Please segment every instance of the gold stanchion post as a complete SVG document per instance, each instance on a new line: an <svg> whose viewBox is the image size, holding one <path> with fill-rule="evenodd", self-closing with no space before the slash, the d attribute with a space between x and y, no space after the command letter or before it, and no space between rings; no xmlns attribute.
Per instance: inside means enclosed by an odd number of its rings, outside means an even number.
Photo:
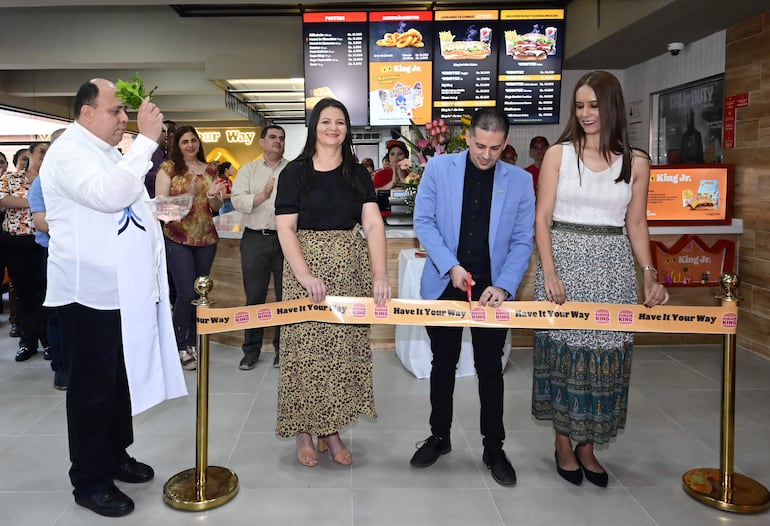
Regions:
<svg viewBox="0 0 770 526"><path fill-rule="evenodd" d="M196 466L178 473L169 479L164 486L164 501L173 508L189 511L203 511L223 505L233 498L238 490L238 477L231 469L215 466L208 466L208 405L209 383L209 335L198 335L197 402L196 458ZM208 299L208 294L213 288L213 282L207 275L196 278L195 289L200 297L192 303L198 307L212 306L215 301Z"/></svg>
<svg viewBox="0 0 770 526"><path fill-rule="evenodd" d="M699 468L688 471L683 475L683 486L685 491L694 498L706 505L726 511L744 514L762 512L770 507L770 493L762 484L746 476L734 473L735 370L736 339L734 334L724 334L720 452L720 468ZM739 286L739 277L731 272L720 276L720 284L725 292L720 298L723 304L739 302L734 290Z"/></svg>

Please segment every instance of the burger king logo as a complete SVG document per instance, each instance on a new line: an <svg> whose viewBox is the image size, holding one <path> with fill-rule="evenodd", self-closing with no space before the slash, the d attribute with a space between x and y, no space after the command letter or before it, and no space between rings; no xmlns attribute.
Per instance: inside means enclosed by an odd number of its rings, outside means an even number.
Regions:
<svg viewBox="0 0 770 526"><path fill-rule="evenodd" d="M486 309L481 307L474 307L471 312L471 317L473 321L483 322L487 321Z"/></svg>
<svg viewBox="0 0 770 526"><path fill-rule="evenodd" d="M627 309L619 310L618 317L618 323L621 325L632 325L634 320L634 315L633 311Z"/></svg>
<svg viewBox="0 0 770 526"><path fill-rule="evenodd" d="M605 325L610 323L611 319L610 311L604 308L595 310L595 320L597 324Z"/></svg>
<svg viewBox="0 0 770 526"><path fill-rule="evenodd" d="M351 311L354 318L364 318L367 314L367 310L365 305L361 303L356 303L352 305Z"/></svg>
<svg viewBox="0 0 770 526"><path fill-rule="evenodd" d="M249 311L239 311L235 313L234 318L236 324L242 324L249 323L250 321L250 316L248 312Z"/></svg>
<svg viewBox="0 0 770 526"><path fill-rule="evenodd" d="M730 313L725 313L722 317L722 328L728 328L732 329L737 327L737 314L732 312L728 312Z"/></svg>
<svg viewBox="0 0 770 526"><path fill-rule="evenodd" d="M262 322L268 321L272 320L273 316L272 313L272 309L268 308L262 308L257 311L257 319Z"/></svg>
<svg viewBox="0 0 770 526"><path fill-rule="evenodd" d="M511 318L510 312L506 309L496 309L495 312L495 320L498 322L510 322Z"/></svg>
<svg viewBox="0 0 770 526"><path fill-rule="evenodd" d="M387 306L385 305L376 305L374 309L374 314L375 318L382 319L387 319L389 316L389 310Z"/></svg>

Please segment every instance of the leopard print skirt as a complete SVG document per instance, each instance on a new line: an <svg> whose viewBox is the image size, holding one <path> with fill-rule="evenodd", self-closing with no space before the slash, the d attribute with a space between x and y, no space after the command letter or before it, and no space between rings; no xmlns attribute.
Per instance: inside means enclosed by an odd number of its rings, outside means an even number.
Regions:
<svg viewBox="0 0 770 526"><path fill-rule="evenodd" d="M352 325L315 322L303 322L282 326L276 434L282 437L292 437L302 432L318 435L331 435L357 420L359 415L376 418L373 393L372 362L368 325ZM350 231L321 231L299 230L298 237L303 255L314 276L324 280L329 296L372 296L371 266L366 245L358 226ZM284 261L283 300L307 298L307 293L296 279L287 262Z"/></svg>

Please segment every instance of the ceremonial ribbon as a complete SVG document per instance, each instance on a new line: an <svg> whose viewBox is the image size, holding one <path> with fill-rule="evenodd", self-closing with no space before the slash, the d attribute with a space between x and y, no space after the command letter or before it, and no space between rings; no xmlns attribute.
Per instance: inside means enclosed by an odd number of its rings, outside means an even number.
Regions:
<svg viewBox="0 0 770 526"><path fill-rule="evenodd" d="M316 304L307 298L259 305L223 308L197 307L197 330L199 334L211 334L244 329L261 328L308 321L379 325L413 325L547 329L579 329L658 333L735 334L737 325L738 307L733 303L713 307L699 306L657 306L650 308L635 304L621 304L569 302L559 305L549 302L525 301L511 301L502 303L499 307L480 307L477 302L393 298L385 305L374 305L373 298L327 296L324 301Z"/></svg>

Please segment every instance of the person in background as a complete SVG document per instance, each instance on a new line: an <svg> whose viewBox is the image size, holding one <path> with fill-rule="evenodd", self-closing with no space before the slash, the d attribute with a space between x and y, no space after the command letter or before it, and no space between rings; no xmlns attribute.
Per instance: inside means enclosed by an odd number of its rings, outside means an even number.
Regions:
<svg viewBox="0 0 770 526"><path fill-rule="evenodd" d="M682 134L680 144L680 163L696 163L700 164L704 163L704 151L701 133L695 127L694 118L695 120L694 111L690 108L687 112L687 126L686 131Z"/></svg>
<svg viewBox="0 0 770 526"><path fill-rule="evenodd" d="M45 308L46 314L47 334L51 356L51 368L54 373L53 387L58 390L67 390L69 359L63 352L60 342L58 318L54 309ZM49 245L48 224L45 218L45 204L42 191L41 178L37 176L31 184L28 196L30 207L35 228L35 242L45 249L46 260ZM51 133L50 145L67 129L61 128Z"/></svg>
<svg viewBox="0 0 770 526"><path fill-rule="evenodd" d="M155 198L155 184L158 170L161 164L169 158L168 156L170 149L173 136L177 128L177 124L171 120L165 120L163 123L164 127L158 140L158 146L152 156L152 166L145 176L145 185L151 198Z"/></svg>
<svg viewBox="0 0 770 526"><path fill-rule="evenodd" d="M550 145L548 140L542 136L537 136L531 139L529 149L529 154L533 161L534 162L524 169L532 175L533 185L537 194L538 182L540 169L546 151Z"/></svg>
<svg viewBox="0 0 770 526"><path fill-rule="evenodd" d="M500 109L484 108L473 115L466 138L468 151L434 157L428 163L417 194L414 213L414 229L429 258L422 273L420 295L427 300L468 300L469 296L481 306L498 307L506 300L515 295L528 266L533 246L534 194L529 183L529 175L522 169L499 161L507 140L510 125L508 117ZM516 473L504 451L502 355L508 330L504 328L471 328L475 369L477 373L480 404L480 428L483 439L483 461L497 483L508 486L516 483ZM463 327L428 327L433 356L430 380L430 435L412 456L410 465L421 468L431 466L442 455L451 451L450 431L453 413L453 397L456 370L461 350Z"/></svg>
<svg viewBox="0 0 770 526"><path fill-rule="evenodd" d="M283 157L285 146L285 129L276 125L268 125L262 129L259 142L263 152L263 156L242 166L233 186L233 204L236 210L242 213L243 234L240 246L242 276L247 305L259 305L265 302L271 276L273 280L276 300L281 302L284 260L276 229L275 210L276 186L279 176L289 162ZM239 364L240 370L249 370L255 367L262 348L264 328L253 328L244 330L243 356ZM280 327L276 325L273 339L274 353L273 366L279 366Z"/></svg>
<svg viewBox="0 0 770 526"><path fill-rule="evenodd" d="M14 360L18 362L26 361L37 353L39 342L43 349L45 360L51 360L52 356L47 336L45 311L43 304L45 293L45 250L35 242L35 229L28 198L30 185L38 177L40 166L49 146L47 142L35 142L30 145L27 151L28 162L25 170L19 175L12 176L7 173L0 181L0 205L7 209L2 228L3 242L7 267L16 291L20 334L19 346Z"/></svg>
<svg viewBox="0 0 770 526"><path fill-rule="evenodd" d="M650 307L668 302L668 292L657 280L657 271L652 265L646 214L649 162L647 153L630 147L622 89L616 77L606 71L593 71L581 77L574 88L569 120L559 139L546 152L540 173L536 218L536 241L540 262L536 271L535 294L539 302L637 303L637 285L634 255L643 273L644 306ZM535 330L532 412L536 419L552 421L555 432L555 458L557 473L566 480L579 486L584 477L601 488L608 485L608 475L595 457L594 445L606 445L625 426L634 334L624 332L581 330Z"/></svg>
<svg viewBox="0 0 770 526"><path fill-rule="evenodd" d="M370 175L373 175L375 171L374 163L373 159L369 158L365 158L361 160L361 164L366 168Z"/></svg>
<svg viewBox="0 0 770 526"><path fill-rule="evenodd" d="M514 147L509 144L505 146L500 157L500 160L509 164L515 165L518 158L518 155Z"/></svg>
<svg viewBox="0 0 770 526"><path fill-rule="evenodd" d="M5 262L3 241L2 240L2 236L0 233L0 282L4 282ZM0 151L0 180L7 171L9 164L6 155ZM0 206L0 226L4 220L5 214L5 209ZM0 296L0 302L2 301L1 294Z"/></svg>
<svg viewBox="0 0 770 526"><path fill-rule="evenodd" d="M173 310L173 319L180 361L184 370L195 370L197 366L197 348L196 311L191 302L198 297L193 285L197 277L209 274L217 249L218 235L213 222L212 211L221 208L225 184L219 180L215 166L211 163L207 163L197 130L190 125L177 128L173 136L169 160L162 163L158 171L156 181L156 196L193 195L193 202L189 213L179 221L166 222L163 226L168 264L176 290L176 299Z"/></svg>
<svg viewBox="0 0 770 526"><path fill-rule="evenodd" d="M225 190L222 196L223 202L222 206L219 210L220 215L230 212L234 210L231 200L231 192L233 181L233 177L235 172L234 168L230 162L226 161L217 165L217 172L219 180L225 184Z"/></svg>
<svg viewBox="0 0 770 526"><path fill-rule="evenodd" d="M389 154L387 152L383 157L381 161L381 163L382 169L387 168L390 166Z"/></svg>
<svg viewBox="0 0 770 526"><path fill-rule="evenodd" d="M69 471L75 502L101 515L117 518L133 511L134 501L114 485L115 480L131 483L144 483L155 477L153 468L129 456L127 449L133 442L132 416L165 400L187 394L183 374L176 354L167 287L162 235L159 224L150 211L144 181L162 124L162 112L146 98L136 113L139 134L125 157L116 148L129 122L125 106L118 98L115 84L105 79L94 79L81 85L74 98L74 121L52 146L40 171L50 236L46 306L57 309L63 350L71 362L66 405L71 467Z"/></svg>
<svg viewBox="0 0 770 526"><path fill-rule="evenodd" d="M390 190L397 183L401 183L405 181L408 172L399 166L399 162L409 157L409 150L404 142L397 140L390 140L386 145L388 153L388 167L384 167L380 170L374 173L372 180L375 191L384 190Z"/></svg>
<svg viewBox="0 0 770 526"><path fill-rule="evenodd" d="M391 292L387 277L385 231L371 179L368 173L355 159L349 113L341 102L326 97L317 103L310 115L306 142L301 154L284 169L279 178L275 209L279 240L285 257L283 300L307 298L315 304L323 302L327 295L356 297L373 296L375 304L384 304L391 298ZM340 439L339 432L362 415L376 418L372 377L372 355L369 340L369 327L364 325L301 322L283 327L278 393L277 436L295 437L297 461L309 467L317 465L317 453L329 452L335 462L345 465L353 464L353 456ZM318 450L313 446L312 435L318 435Z"/></svg>
<svg viewBox="0 0 770 526"><path fill-rule="evenodd" d="M9 285L8 289L9 307L9 322L11 326L9 334L13 338L21 336L21 331L17 316L18 312L18 298L15 285L9 274ZM22 177L27 169L29 161L27 148L23 148L16 151L13 157L13 161L15 172L8 172L9 176ZM5 219L5 214L3 214L3 222Z"/></svg>

